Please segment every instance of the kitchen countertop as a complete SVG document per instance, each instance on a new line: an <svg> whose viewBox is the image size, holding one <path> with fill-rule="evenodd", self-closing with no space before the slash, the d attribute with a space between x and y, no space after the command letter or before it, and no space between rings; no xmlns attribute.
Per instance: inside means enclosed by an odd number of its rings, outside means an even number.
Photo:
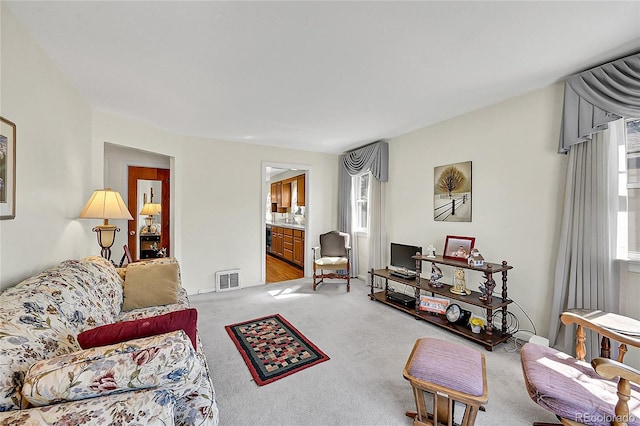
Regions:
<svg viewBox="0 0 640 426"><path fill-rule="evenodd" d="M303 224L290 223L286 223L283 221L278 221L274 222L267 220L265 225L275 226L294 229L303 230L305 230L305 225Z"/></svg>

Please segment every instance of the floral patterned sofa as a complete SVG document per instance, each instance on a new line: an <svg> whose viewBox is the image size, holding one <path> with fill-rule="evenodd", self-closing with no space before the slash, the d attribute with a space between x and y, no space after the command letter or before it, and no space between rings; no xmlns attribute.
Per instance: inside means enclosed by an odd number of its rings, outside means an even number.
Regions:
<svg viewBox="0 0 640 426"><path fill-rule="evenodd" d="M82 350L77 338L81 332L103 325L178 313L188 307L187 294L180 284L178 267L178 303L122 311L124 278L127 270L141 264L135 263L120 271L108 261L99 257L90 257L80 260L67 260L0 293L0 425L83 424L218 425L218 413L214 390L199 336L195 346L184 331L180 330ZM178 263L174 258L152 259L151 263Z"/></svg>

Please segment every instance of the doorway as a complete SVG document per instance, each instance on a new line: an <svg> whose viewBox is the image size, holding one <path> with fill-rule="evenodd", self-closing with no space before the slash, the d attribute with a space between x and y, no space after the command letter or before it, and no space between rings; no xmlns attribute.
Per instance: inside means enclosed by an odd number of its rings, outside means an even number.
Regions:
<svg viewBox="0 0 640 426"><path fill-rule="evenodd" d="M311 270L310 265L312 258L310 247L309 229L311 216L311 202L310 191L311 167L307 165L285 163L263 162L262 167L261 215L262 233L261 255L262 259L262 283L286 281L308 276ZM299 182L305 181L300 192L304 198L303 208L291 208L283 210L277 209L273 211L271 193L271 183L282 180L293 181L295 176L305 176ZM283 239L282 235L274 234L274 228L278 229L283 226L295 231L294 239L293 261L273 254L279 246L278 238ZM284 224L286 218L290 223Z"/></svg>
<svg viewBox="0 0 640 426"><path fill-rule="evenodd" d="M169 182L170 170L161 168L128 166L128 210L133 213L134 220L128 221L128 245L135 262L141 258L156 257L161 251L163 256L170 256L170 186Z"/></svg>

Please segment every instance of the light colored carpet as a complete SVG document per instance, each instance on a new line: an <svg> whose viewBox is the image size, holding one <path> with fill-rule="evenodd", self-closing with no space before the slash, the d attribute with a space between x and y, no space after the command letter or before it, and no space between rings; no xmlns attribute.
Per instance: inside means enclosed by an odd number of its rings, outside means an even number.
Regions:
<svg viewBox="0 0 640 426"><path fill-rule="evenodd" d="M369 287L362 281L354 280L348 294L345 285L336 281L328 281L313 292L310 279L305 278L288 282L219 293L210 293L190 296L191 305L199 311L198 327L210 367L219 405L221 426L252 425L307 425L412 425L412 420L404 415L407 410L415 410L411 387L403 377L403 368L416 339L427 336L456 342L483 351L487 360L489 399L485 412L480 412L476 421L477 426L530 425L535 421L555 421L554 417L530 400L524 386L518 353L511 342L498 346L491 353L478 345L368 298ZM332 359L265 386L255 384L242 358L224 329L226 325L276 313L280 314Z"/></svg>

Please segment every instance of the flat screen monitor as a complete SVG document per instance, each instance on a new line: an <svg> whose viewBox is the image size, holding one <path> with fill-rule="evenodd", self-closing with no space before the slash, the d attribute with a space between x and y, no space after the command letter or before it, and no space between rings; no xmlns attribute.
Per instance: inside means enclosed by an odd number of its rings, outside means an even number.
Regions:
<svg viewBox="0 0 640 426"><path fill-rule="evenodd" d="M395 243L391 243L391 253L390 262L392 267L416 272L416 260L411 258L418 252L422 253L422 248L418 246Z"/></svg>

